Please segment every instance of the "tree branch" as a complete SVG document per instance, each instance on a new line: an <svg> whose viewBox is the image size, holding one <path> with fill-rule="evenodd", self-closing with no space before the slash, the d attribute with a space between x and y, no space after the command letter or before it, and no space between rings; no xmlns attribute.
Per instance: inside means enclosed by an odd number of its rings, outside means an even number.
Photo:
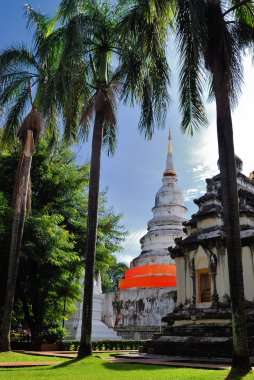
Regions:
<svg viewBox="0 0 254 380"><path fill-rule="evenodd" d="M242 6L246 5L251 2L253 1L250 0L243 0L239 2L240 3L232 7L225 12L223 13L223 17L224 17L229 13L234 10L240 8Z"/></svg>

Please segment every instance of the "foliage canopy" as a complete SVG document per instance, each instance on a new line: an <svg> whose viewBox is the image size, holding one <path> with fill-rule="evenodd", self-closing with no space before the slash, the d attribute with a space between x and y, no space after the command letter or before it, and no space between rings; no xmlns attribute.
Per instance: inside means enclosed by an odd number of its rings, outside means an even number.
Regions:
<svg viewBox="0 0 254 380"><path fill-rule="evenodd" d="M16 324L23 318L34 333L38 335L42 329L54 325L61 325L62 320L74 312L74 302L80 298L81 292L79 280L82 276L84 265L84 253L87 210L87 189L89 170L88 165L78 166L74 163L75 155L69 150L63 147L51 154L45 140L37 149L31 172L32 180L32 214L27 215L22 245L16 292L14 320ZM12 217L12 212L10 206L14 179L12 174L16 167L20 151L14 150L6 150L4 154L0 154L0 181L1 185L0 200L0 245L1 249L0 274L1 290L0 299L3 301L10 240L10 229ZM106 193L103 193L100 201L99 236L97 248L97 271L106 272L103 276L105 282L108 281L107 271L111 265L116 265L116 259L113 253L119 251L125 235L123 228L120 224L121 215L115 215L112 209L107 209Z"/></svg>

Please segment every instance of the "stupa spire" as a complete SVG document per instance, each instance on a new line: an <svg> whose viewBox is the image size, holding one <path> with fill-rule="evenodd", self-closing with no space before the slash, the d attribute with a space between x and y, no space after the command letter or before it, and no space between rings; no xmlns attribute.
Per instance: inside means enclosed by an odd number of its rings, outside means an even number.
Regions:
<svg viewBox="0 0 254 380"><path fill-rule="evenodd" d="M163 174L164 178L166 176L176 176L176 172L174 169L173 161L172 148L172 140L171 129L169 129L169 133L168 140L169 141L168 146L167 160L166 165L166 169Z"/></svg>

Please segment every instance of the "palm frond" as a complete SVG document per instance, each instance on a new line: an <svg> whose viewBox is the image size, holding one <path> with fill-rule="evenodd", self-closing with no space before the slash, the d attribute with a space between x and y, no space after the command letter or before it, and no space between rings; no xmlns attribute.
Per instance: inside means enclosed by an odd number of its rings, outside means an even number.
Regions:
<svg viewBox="0 0 254 380"><path fill-rule="evenodd" d="M40 68L33 53L23 44L19 44L19 45L12 46L1 53L0 58L0 75L6 71L10 70L12 67L14 71L16 69L14 68L18 68L22 67L25 70L26 67L30 73L32 67L32 73L35 68L38 72Z"/></svg>
<svg viewBox="0 0 254 380"><path fill-rule="evenodd" d="M14 80L7 85L8 86L3 86L2 90L0 93L0 106L3 108L7 106L8 104L12 104L16 99L19 93L19 92L24 90L24 88L29 89L29 81L23 79L25 78L22 77L19 79Z"/></svg>
<svg viewBox="0 0 254 380"><path fill-rule="evenodd" d="M232 108L236 107L238 103L239 96L241 95L241 89L243 81L243 66L241 56L241 49L239 45L239 40L234 38L234 36L232 32L233 31L229 29L229 38L231 41L231 52L229 72L228 74L229 76L229 94Z"/></svg>
<svg viewBox="0 0 254 380"><path fill-rule="evenodd" d="M80 85L80 78L76 77L70 80L71 85L68 86L68 90L66 93L67 98L63 105L64 127L64 138L66 142L74 140L78 137L80 121L80 116L82 112L84 93L84 87Z"/></svg>
<svg viewBox="0 0 254 380"><path fill-rule="evenodd" d="M150 140L151 139L154 132L154 124L155 124L153 108L152 97L152 90L150 85L151 85L149 80L148 78L144 81L143 90L141 108L141 114L139 124L139 130L144 133L145 137Z"/></svg>
<svg viewBox="0 0 254 380"><path fill-rule="evenodd" d="M23 89L25 90L20 91L19 95L15 101L15 103L9 112L3 128L3 133L2 140L7 143L12 143L15 141L21 122L21 120L30 96L28 88Z"/></svg>
<svg viewBox="0 0 254 380"><path fill-rule="evenodd" d="M53 66L54 67L58 66L60 59L64 38L64 29L62 28L58 28L43 38L40 42L39 47L37 47L37 51L39 60L41 67L46 67L48 68Z"/></svg>
<svg viewBox="0 0 254 380"><path fill-rule="evenodd" d="M236 22L230 26L231 31L233 39L238 42L238 45L241 50L249 49L251 50L253 59L254 59L254 27L248 25L242 22Z"/></svg>
<svg viewBox="0 0 254 380"><path fill-rule="evenodd" d="M144 50L149 50L152 45L164 43L167 37L169 26L173 27L174 5L174 1L160 0L152 0L148 2L145 0L137 0L132 2L131 6L127 7L125 14L119 25L119 29L124 33L122 35L124 43L124 36L130 34L137 39L138 46L142 46ZM159 35L159 38L155 37Z"/></svg>
<svg viewBox="0 0 254 380"><path fill-rule="evenodd" d="M80 126L78 132L78 137L81 142L87 141L88 139L91 127L91 122L87 122L87 123L80 124Z"/></svg>
<svg viewBox="0 0 254 380"><path fill-rule="evenodd" d="M225 11L226 15L226 16L229 20L233 18L238 22L242 22L245 24L251 26L249 27L254 27L254 5L252 1L246 2L242 2L242 3L238 0L231 0L231 3L233 11L228 13L229 9Z"/></svg>
<svg viewBox="0 0 254 380"><path fill-rule="evenodd" d="M91 120L94 114L95 108L95 103L96 95L93 95L85 105L83 108L81 116L80 123L82 126L86 126Z"/></svg>
<svg viewBox="0 0 254 380"><path fill-rule="evenodd" d="M30 5L25 5L25 13L27 20L27 28L33 31L33 43L34 55L35 55L39 65L38 71L43 71L47 67L54 64L57 59L57 54L59 50L59 44L52 43L56 41L50 36L53 34L57 22L57 18L55 17L51 19L48 17L40 13L35 11ZM50 61L50 64L47 64L47 61Z"/></svg>
<svg viewBox="0 0 254 380"><path fill-rule="evenodd" d="M26 4L25 7L25 16L27 19L27 27L29 30L33 28L35 29L33 37L36 45L38 47L41 41L46 37L51 34L51 33L54 29L57 19L55 18L51 19L47 16L42 14L41 13L36 11L28 4Z"/></svg>
<svg viewBox="0 0 254 380"><path fill-rule="evenodd" d="M113 125L107 122L104 124L104 128L103 145L104 147L107 151L108 156L112 156L114 155L116 150L117 142L118 129L116 124Z"/></svg>
<svg viewBox="0 0 254 380"><path fill-rule="evenodd" d="M202 66L200 63L202 62L202 55L205 43L205 41L201 37L206 35L205 19L205 5L203 0L188 1L186 0L177 0L178 9L176 17L177 41L178 50L180 55L180 73L179 77L180 97L180 109L183 115L181 127L184 132L188 131L192 135L195 130L199 130L199 127L206 126L207 122L202 96L204 85L204 80Z"/></svg>
<svg viewBox="0 0 254 380"><path fill-rule="evenodd" d="M130 49L126 55L122 55L120 64L115 74L122 82L121 97L125 103L130 102L131 106L133 106L136 98L136 94L141 93L142 89L142 86L140 86L141 81L144 76L143 71L143 66L142 58L139 53L131 49Z"/></svg>
<svg viewBox="0 0 254 380"><path fill-rule="evenodd" d="M106 99L106 103L105 112L106 110L105 117L105 121L111 125L114 126L117 124L117 117L116 113L117 109L116 102L111 100L113 99L108 97Z"/></svg>
<svg viewBox="0 0 254 380"><path fill-rule="evenodd" d="M62 0L60 3L57 15L58 18L64 22L68 20L82 11L85 1L83 0Z"/></svg>
<svg viewBox="0 0 254 380"><path fill-rule="evenodd" d="M47 144L50 150L52 150L57 146L60 144L61 136L60 127L58 118L58 114L57 110L53 107L50 108L52 108L45 117L46 130L45 131L45 136L47 140Z"/></svg>
<svg viewBox="0 0 254 380"><path fill-rule="evenodd" d="M0 75L0 87L5 88L10 84L18 80L18 81L23 79L23 82L27 82L28 83L34 79L37 78L37 74L32 73L25 71L18 71L10 69L11 70L5 71L5 73Z"/></svg>

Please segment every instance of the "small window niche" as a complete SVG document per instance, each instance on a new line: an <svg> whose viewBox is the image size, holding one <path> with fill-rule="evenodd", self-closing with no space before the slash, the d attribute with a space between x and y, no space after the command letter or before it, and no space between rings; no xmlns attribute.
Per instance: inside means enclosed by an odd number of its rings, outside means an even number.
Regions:
<svg viewBox="0 0 254 380"><path fill-rule="evenodd" d="M200 303L211 302L211 283L210 272L208 268L206 269L199 269L198 272L198 302Z"/></svg>

